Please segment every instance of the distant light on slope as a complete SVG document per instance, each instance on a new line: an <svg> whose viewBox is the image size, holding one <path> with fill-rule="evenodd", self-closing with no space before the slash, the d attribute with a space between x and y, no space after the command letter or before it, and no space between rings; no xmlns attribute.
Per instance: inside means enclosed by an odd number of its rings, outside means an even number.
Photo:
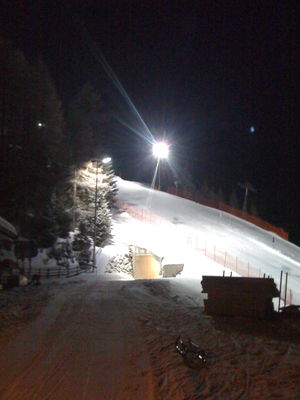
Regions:
<svg viewBox="0 0 300 400"><path fill-rule="evenodd" d="M168 158L169 152L169 148L167 144L163 142L158 142L153 145L153 155L157 158L159 159L166 158L164 159Z"/></svg>
<svg viewBox="0 0 300 400"><path fill-rule="evenodd" d="M111 162L111 157L106 157L104 158L103 158L102 162L105 164L107 164Z"/></svg>

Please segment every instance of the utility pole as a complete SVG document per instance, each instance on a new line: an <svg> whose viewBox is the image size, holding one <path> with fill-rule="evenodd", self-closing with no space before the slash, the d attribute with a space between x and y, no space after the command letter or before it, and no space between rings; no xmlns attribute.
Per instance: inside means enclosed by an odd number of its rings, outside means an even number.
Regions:
<svg viewBox="0 0 300 400"><path fill-rule="evenodd" d="M245 184L239 184L239 186L244 189L245 189L245 193L244 198L242 211L246 213L247 213L247 209L248 197L249 191L256 192L256 189L248 182L243 183Z"/></svg>
<svg viewBox="0 0 300 400"><path fill-rule="evenodd" d="M96 173L95 186L94 205L94 223L93 242L93 269L95 272L96 268L96 224L97 220L98 202L98 176L99 160L97 159L92 161L94 162L92 163L96 162Z"/></svg>
<svg viewBox="0 0 300 400"><path fill-rule="evenodd" d="M175 193L177 196L178 192L178 185L179 183L176 179L174 182L176 189Z"/></svg>
<svg viewBox="0 0 300 400"><path fill-rule="evenodd" d="M155 189L155 185L158 171L159 168L160 158L157 159L157 163L156 165L154 174L153 179L151 185L151 189Z"/></svg>
<svg viewBox="0 0 300 400"><path fill-rule="evenodd" d="M74 232L76 225L76 206L77 188L77 170L75 165L74 168L74 175L73 192L73 208L72 229Z"/></svg>

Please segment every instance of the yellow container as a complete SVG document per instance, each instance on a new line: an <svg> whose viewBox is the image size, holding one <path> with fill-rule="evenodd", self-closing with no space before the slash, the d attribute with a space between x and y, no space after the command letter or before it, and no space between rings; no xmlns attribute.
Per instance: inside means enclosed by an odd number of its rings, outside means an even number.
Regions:
<svg viewBox="0 0 300 400"><path fill-rule="evenodd" d="M151 279L156 278L159 276L160 272L160 259L151 254L134 254L133 257L133 273L134 279Z"/></svg>

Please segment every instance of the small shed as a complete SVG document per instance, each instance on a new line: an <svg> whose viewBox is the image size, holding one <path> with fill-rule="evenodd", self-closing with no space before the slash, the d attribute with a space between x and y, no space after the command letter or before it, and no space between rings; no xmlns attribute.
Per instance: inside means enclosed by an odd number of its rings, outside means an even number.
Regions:
<svg viewBox="0 0 300 400"><path fill-rule="evenodd" d="M133 275L134 279L154 279L158 277L160 273L161 267L161 258L156 255L147 249L138 247L136 246L132 246L133 252Z"/></svg>
<svg viewBox="0 0 300 400"><path fill-rule="evenodd" d="M20 271L18 265L17 259L14 253L14 240L17 236L16 228L7 221L4 218L0 217L0 287L11 287L17 285L19 281L19 275Z"/></svg>
<svg viewBox="0 0 300 400"><path fill-rule="evenodd" d="M185 264L164 264L162 267L162 273L164 278L170 278L175 277L183 271L184 265Z"/></svg>
<svg viewBox="0 0 300 400"><path fill-rule="evenodd" d="M272 314L274 310L272 298L279 296L279 292L272 278L223 277L215 276L202 276L202 292L207 293L208 297L204 302L205 306L205 312L209 314L231 316L240 316L264 318Z"/></svg>

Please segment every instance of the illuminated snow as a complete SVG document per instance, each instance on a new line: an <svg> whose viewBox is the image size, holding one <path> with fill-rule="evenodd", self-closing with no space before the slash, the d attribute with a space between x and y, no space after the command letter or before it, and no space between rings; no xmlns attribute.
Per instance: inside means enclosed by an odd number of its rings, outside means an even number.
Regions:
<svg viewBox="0 0 300 400"><path fill-rule="evenodd" d="M118 179L118 185L119 189L118 200L125 203L138 210L151 213L160 217L155 223L142 223L130 217L125 213L116 220L114 230L117 240L147 248L162 257L170 257L180 264L184 258L185 265L184 274L189 270L193 270L193 274L200 276L203 270L207 273L215 273L218 269L218 274L222 274L224 267L186 247L186 236L190 236L193 241L197 241L200 247L209 247L224 251L249 265L249 267L273 277L279 287L280 270L289 271L288 288L293 291L293 297L295 304L300 303L300 248L271 232L265 230L225 212L201 205L185 199L149 188L143 185Z"/></svg>

